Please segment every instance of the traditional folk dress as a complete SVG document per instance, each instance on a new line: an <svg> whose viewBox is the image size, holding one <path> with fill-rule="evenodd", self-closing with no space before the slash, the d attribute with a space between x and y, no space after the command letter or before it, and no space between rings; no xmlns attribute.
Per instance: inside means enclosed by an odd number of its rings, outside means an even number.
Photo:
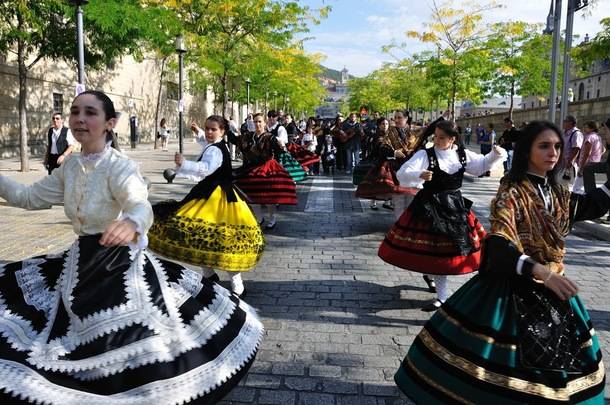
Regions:
<svg viewBox="0 0 610 405"><path fill-rule="evenodd" d="M560 276L564 270L565 240L573 221L597 218L605 214L610 206L610 191L607 184L587 195L572 195L562 186L548 186L545 178L529 175L518 183L503 181L491 206L491 231L484 243L483 261L480 272L453 294L425 325L415 340L395 376L395 381L403 392L418 404L469 403L504 404L604 404L605 375L598 340L586 309L577 295L563 302L539 281L533 279L531 273L534 260Z"/></svg>
<svg viewBox="0 0 610 405"><path fill-rule="evenodd" d="M402 268L426 274L447 275L466 274L478 269L480 261L480 244L485 232L470 208L472 203L463 197L460 190L465 172L477 175L485 172L503 160L505 155L495 153L483 156L453 145L451 149L443 150L432 147L418 152L406 163L401 167L397 175L401 185L405 187L424 187L417 194L413 202L389 231L379 249L379 256L386 262ZM425 182L419 177L424 169L433 171L432 180Z"/></svg>
<svg viewBox="0 0 610 405"><path fill-rule="evenodd" d="M296 187L295 182L284 168L273 157L274 150L281 149L277 138L267 132L262 134L250 133L235 138L234 142L241 151L243 159L243 166L234 172L235 183L247 196L252 204L274 204L297 205Z"/></svg>
<svg viewBox="0 0 610 405"><path fill-rule="evenodd" d="M241 272L251 270L261 258L264 248L264 238L256 219L247 204L232 183L232 171L230 155L227 145L224 141L212 144L207 144L197 162L184 161L177 172L177 177L185 177L195 180L201 180L181 202L171 201L154 206L155 221L149 232L149 245L151 249L168 258L196 265L233 272Z"/></svg>
<svg viewBox="0 0 610 405"><path fill-rule="evenodd" d="M24 186L0 176L0 195L12 205L28 209L43 209L62 203L78 238L66 252L0 265L0 373L1 403L32 402L50 404L139 404L143 405L196 403L209 404L217 402L243 377L253 360L263 333L263 328L253 309L220 286L202 279L201 275L174 263L158 259L146 250L146 232L154 220L152 210L147 200L147 188L134 162L108 146L101 154L84 156L74 154L49 176L30 186ZM99 245L100 235L114 220L128 218L136 224L139 234L138 245L111 247Z"/></svg>
<svg viewBox="0 0 610 405"><path fill-rule="evenodd" d="M391 198L396 194L403 194L414 195L418 190L414 188L402 187L401 186L396 175L396 171L400 163L405 161L415 152L408 147L415 147L415 144L410 146L401 140L397 128L392 128L394 129L379 137L372 144L372 150L370 155L370 159L372 166L356 190L356 196L360 198L379 200L385 200ZM401 150L406 158L395 159L395 150ZM356 170L354 173L354 184L356 181ZM401 210L398 215L402 214Z"/></svg>
<svg viewBox="0 0 610 405"><path fill-rule="evenodd" d="M297 160L304 170L308 170L310 166L320 162L320 157L314 152L307 149L306 147L293 142L289 142L287 146L287 150L293 158Z"/></svg>

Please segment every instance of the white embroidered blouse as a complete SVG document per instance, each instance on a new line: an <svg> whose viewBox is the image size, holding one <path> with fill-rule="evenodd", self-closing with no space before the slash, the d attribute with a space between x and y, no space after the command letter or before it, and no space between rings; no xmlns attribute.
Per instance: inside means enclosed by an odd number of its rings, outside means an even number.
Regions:
<svg viewBox="0 0 610 405"><path fill-rule="evenodd" d="M113 221L128 218L136 224L139 235L137 247L142 248L147 245L146 233L153 223L153 213L148 198L147 186L139 172L137 164L113 148L108 147L100 154L83 156L79 153L70 154L61 166L53 171L52 174L31 185L24 185L0 175L0 197L5 198L10 205L30 210L45 209L64 203L64 211L72 223L74 231L79 236L103 233Z"/></svg>
<svg viewBox="0 0 610 405"><path fill-rule="evenodd" d="M419 177L423 171L429 167L429 162L426 150L418 150L408 161L403 164L397 172L397 178L401 186L406 187L422 188L424 180ZM466 172L476 176L480 175L494 168L498 163L502 162L506 159L507 155L506 151L501 148L499 154L494 149L486 155L475 153L467 149L465 150L466 158ZM457 146L454 145L449 149L444 150L435 148L435 152L438 160L439 168L449 174L455 173L462 168L457 151Z"/></svg>

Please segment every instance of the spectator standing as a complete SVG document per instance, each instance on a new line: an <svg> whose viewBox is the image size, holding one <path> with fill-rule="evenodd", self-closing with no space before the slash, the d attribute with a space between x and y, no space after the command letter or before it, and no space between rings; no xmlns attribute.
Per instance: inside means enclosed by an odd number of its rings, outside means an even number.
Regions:
<svg viewBox="0 0 610 405"><path fill-rule="evenodd" d="M575 117L571 115L567 115L563 122L564 138L564 149L562 154L563 158L564 171L562 177L562 183L569 187L570 191L571 191L575 181L578 168L578 160L584 139L582 132L576 127L577 121Z"/></svg>
<svg viewBox="0 0 610 405"><path fill-rule="evenodd" d="M584 169L591 164L595 164L600 162L605 151L604 143L598 133L598 124L594 121L586 121L583 127L584 134L582 150L579 157L577 174L573 189L573 192L579 194L585 194L584 179Z"/></svg>
<svg viewBox="0 0 610 405"><path fill-rule="evenodd" d="M468 123L465 128L464 130L465 140L465 144L470 146L472 134L472 129L470 125L470 123Z"/></svg>
<svg viewBox="0 0 610 405"><path fill-rule="evenodd" d="M73 150L76 142L69 128L63 126L63 116L59 113L52 114L52 125L49 129L47 135L47 148L44 159L44 165L50 175L52 171L63 163L65 159Z"/></svg>

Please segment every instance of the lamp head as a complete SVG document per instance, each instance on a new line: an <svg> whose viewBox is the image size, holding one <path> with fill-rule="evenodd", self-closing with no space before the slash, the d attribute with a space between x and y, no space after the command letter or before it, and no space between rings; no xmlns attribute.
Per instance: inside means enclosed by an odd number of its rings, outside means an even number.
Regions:
<svg viewBox="0 0 610 405"><path fill-rule="evenodd" d="M181 35L177 37L176 38L174 44L175 45L175 49L177 53L185 53L186 51L186 46L184 37Z"/></svg>
<svg viewBox="0 0 610 405"><path fill-rule="evenodd" d="M85 5L89 3L89 0L69 0L69 3L76 6L80 6Z"/></svg>

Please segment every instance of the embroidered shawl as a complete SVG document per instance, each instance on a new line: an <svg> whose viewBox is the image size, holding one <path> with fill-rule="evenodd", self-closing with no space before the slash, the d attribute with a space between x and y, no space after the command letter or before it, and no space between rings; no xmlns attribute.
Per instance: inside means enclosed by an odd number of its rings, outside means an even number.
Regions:
<svg viewBox="0 0 610 405"><path fill-rule="evenodd" d="M490 216L491 228L490 234L501 236L514 244L518 250L529 256L537 262L546 265L552 270L558 273L563 273L563 260L565 253L565 239L570 229L570 194L567 188L560 186L553 186L551 192L554 210L553 214L547 211L544 204L535 187L530 180L526 179L516 184L503 180L495 197L491 204L491 212Z"/></svg>

